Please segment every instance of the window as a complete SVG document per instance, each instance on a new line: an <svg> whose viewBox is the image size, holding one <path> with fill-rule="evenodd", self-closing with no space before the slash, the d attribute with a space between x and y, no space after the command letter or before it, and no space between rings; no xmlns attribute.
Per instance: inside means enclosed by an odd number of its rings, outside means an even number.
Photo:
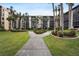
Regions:
<svg viewBox="0 0 79 59"><path fill-rule="evenodd" d="M2 13L2 16L4 16L4 13Z"/></svg>
<svg viewBox="0 0 79 59"><path fill-rule="evenodd" d="M4 20L4 17L2 17L2 20Z"/></svg>

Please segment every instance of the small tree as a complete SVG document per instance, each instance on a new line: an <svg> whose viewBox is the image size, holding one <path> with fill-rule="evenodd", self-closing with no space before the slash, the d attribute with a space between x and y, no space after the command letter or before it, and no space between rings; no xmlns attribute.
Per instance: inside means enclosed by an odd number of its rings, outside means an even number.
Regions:
<svg viewBox="0 0 79 59"><path fill-rule="evenodd" d="M9 30L12 30L12 21L16 19L15 18L14 16L10 16L6 19L9 21Z"/></svg>

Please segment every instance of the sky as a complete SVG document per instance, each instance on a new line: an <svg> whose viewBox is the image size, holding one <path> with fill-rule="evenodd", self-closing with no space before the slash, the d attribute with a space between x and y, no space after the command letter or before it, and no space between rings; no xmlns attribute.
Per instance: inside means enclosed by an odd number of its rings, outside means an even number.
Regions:
<svg viewBox="0 0 79 59"><path fill-rule="evenodd" d="M17 12L21 12L22 14L27 12L28 14L34 16L34 15L38 15L38 16L40 15L43 16L41 15L45 16L49 16L53 15L52 9L53 11L52 6L52 4L50 3L0 3L0 5L1 5L6 8L10 8L10 6L13 6L13 9L17 11ZM64 9L64 12L67 12L68 10L68 5L64 3L63 5ZM79 4L74 4L73 8L74 7ZM59 4L54 4L57 6Z"/></svg>

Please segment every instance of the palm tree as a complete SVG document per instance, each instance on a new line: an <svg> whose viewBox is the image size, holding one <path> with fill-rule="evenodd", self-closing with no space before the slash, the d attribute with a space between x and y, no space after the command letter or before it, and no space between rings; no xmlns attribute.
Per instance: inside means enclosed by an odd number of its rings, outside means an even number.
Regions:
<svg viewBox="0 0 79 59"><path fill-rule="evenodd" d="M38 21L38 16L36 16L35 19L31 20L33 21L33 28L38 28L39 24L38 26L39 19Z"/></svg>
<svg viewBox="0 0 79 59"><path fill-rule="evenodd" d="M14 14L14 16L15 20L13 20L17 23L13 25L15 25L16 29L19 29L19 14L17 13L18 14Z"/></svg>
<svg viewBox="0 0 79 59"><path fill-rule="evenodd" d="M58 9L57 11L57 6L55 6L55 12L54 10L55 14L55 27L58 28L58 26L57 15Z"/></svg>
<svg viewBox="0 0 79 59"><path fill-rule="evenodd" d="M38 16L35 18L38 20L37 23L38 21L37 28L41 28L42 23L41 20L42 22L42 17Z"/></svg>
<svg viewBox="0 0 79 59"><path fill-rule="evenodd" d="M12 30L12 20L16 19L12 16L10 16L6 19L9 21L9 30Z"/></svg>
<svg viewBox="0 0 79 59"><path fill-rule="evenodd" d="M60 28L60 5L58 5L58 24Z"/></svg>
<svg viewBox="0 0 79 59"><path fill-rule="evenodd" d="M73 27L73 15L72 6L75 4L73 3L67 3L69 8L69 29L72 29Z"/></svg>
<svg viewBox="0 0 79 59"><path fill-rule="evenodd" d="M24 24L23 28L26 29L26 23L27 17L27 13L26 13L22 15L22 18L24 21L23 20Z"/></svg>
<svg viewBox="0 0 79 59"><path fill-rule="evenodd" d="M23 15L28 16L28 13L27 12Z"/></svg>
<svg viewBox="0 0 79 59"><path fill-rule="evenodd" d="M63 34L64 26L64 21L63 10L63 3L60 3L60 26Z"/></svg>
<svg viewBox="0 0 79 59"><path fill-rule="evenodd" d="M22 27L22 24L23 26L22 21L22 16L20 11L18 17L19 15L19 21L20 27L19 25L21 31Z"/></svg>
<svg viewBox="0 0 79 59"><path fill-rule="evenodd" d="M25 25L24 24L25 28L24 26L25 30L27 28L26 25L28 20L29 14L27 12L23 14L23 18L25 22L24 21Z"/></svg>
<svg viewBox="0 0 79 59"><path fill-rule="evenodd" d="M55 30L55 14L54 3L52 3L53 13L54 25L54 32Z"/></svg>
<svg viewBox="0 0 79 59"><path fill-rule="evenodd" d="M10 12L12 16L13 14L13 6L10 6Z"/></svg>
<svg viewBox="0 0 79 59"><path fill-rule="evenodd" d="M18 29L20 29L21 21L21 13L19 13L21 12L17 13L17 20L18 22L17 21L18 25Z"/></svg>
<svg viewBox="0 0 79 59"><path fill-rule="evenodd" d="M9 15L7 19L9 22L9 30L12 30L13 28L13 24L12 26L13 20L15 20L13 8L13 6L10 6L10 17Z"/></svg>

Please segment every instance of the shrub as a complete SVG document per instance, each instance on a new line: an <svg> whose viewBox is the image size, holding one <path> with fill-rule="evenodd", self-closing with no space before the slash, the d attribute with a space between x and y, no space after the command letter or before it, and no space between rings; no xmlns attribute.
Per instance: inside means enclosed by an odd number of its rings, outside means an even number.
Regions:
<svg viewBox="0 0 79 59"><path fill-rule="evenodd" d="M52 31L52 35L59 36L59 37L63 37L63 35L62 31L59 31L55 30L57 31Z"/></svg>
<svg viewBox="0 0 79 59"><path fill-rule="evenodd" d="M63 31L58 31L57 34L59 37L63 37L64 36L62 32Z"/></svg>
<svg viewBox="0 0 79 59"><path fill-rule="evenodd" d="M70 30L64 32L64 36L73 37L77 36L76 35L76 31L74 29L70 29Z"/></svg>
<svg viewBox="0 0 79 59"><path fill-rule="evenodd" d="M60 26L61 27L57 27L56 30L58 31L62 30L62 27Z"/></svg>
<svg viewBox="0 0 79 59"><path fill-rule="evenodd" d="M52 30L52 34L56 36L57 36L57 30L53 31Z"/></svg>
<svg viewBox="0 0 79 59"><path fill-rule="evenodd" d="M69 34L71 36L76 36L76 34L75 30L71 30Z"/></svg>
<svg viewBox="0 0 79 59"><path fill-rule="evenodd" d="M47 30L39 28L32 30L37 34L41 34L47 31Z"/></svg>
<svg viewBox="0 0 79 59"><path fill-rule="evenodd" d="M52 31L52 35L58 36L61 37L65 36L68 37L75 37L76 35L76 31L73 29L69 29L71 30L65 30L62 34L62 31L56 31L58 30Z"/></svg>

